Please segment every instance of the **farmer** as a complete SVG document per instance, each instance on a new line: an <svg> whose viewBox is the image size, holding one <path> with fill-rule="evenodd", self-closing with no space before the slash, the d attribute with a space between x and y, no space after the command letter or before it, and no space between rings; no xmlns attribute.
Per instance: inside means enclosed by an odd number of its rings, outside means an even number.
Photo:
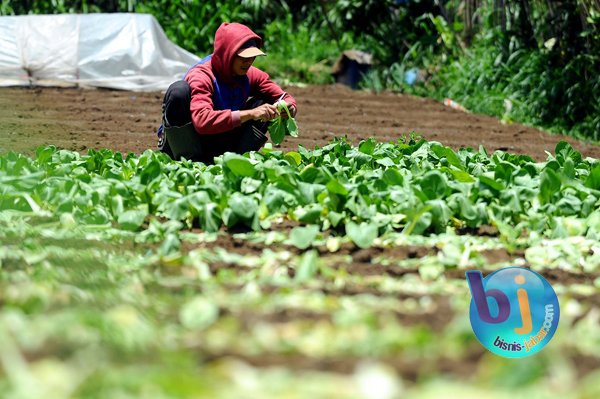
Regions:
<svg viewBox="0 0 600 399"><path fill-rule="evenodd" d="M173 83L166 91L162 107L163 111L163 123L158 131L159 140L158 148L175 159L184 158L211 164L214 158L228 151L239 153L260 149L267 140L266 134L269 121L279 116L276 102L280 99L286 102L293 116L296 112L296 101L269 78L268 74L252 66L256 57L266 55L261 49L262 39L249 28L239 23L224 23L215 31L214 52L190 68L182 80Z"/></svg>

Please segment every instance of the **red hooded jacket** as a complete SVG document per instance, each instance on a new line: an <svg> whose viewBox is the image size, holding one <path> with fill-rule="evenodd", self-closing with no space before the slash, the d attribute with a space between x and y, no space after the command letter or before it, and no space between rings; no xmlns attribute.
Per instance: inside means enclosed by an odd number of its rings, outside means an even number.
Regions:
<svg viewBox="0 0 600 399"><path fill-rule="evenodd" d="M260 96L273 104L284 92L277 84L270 79L268 74L254 67L250 67L245 77L233 77L232 68L233 60L243 44L252 39L257 41L259 48L262 44L262 39L249 28L239 23L224 23L216 30L213 54L191 68L184 78L189 84L191 88L191 103L190 107L193 124L198 134L216 134L229 131L241 125L240 111L222 106L219 96L225 91L245 98L237 98L236 104L244 104L249 96ZM291 95L287 94L283 99L296 110L296 101Z"/></svg>

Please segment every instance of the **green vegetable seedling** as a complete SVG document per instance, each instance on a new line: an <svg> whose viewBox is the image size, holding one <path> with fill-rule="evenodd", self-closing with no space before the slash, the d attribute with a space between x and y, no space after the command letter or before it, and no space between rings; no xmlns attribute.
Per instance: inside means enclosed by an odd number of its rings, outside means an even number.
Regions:
<svg viewBox="0 0 600 399"><path fill-rule="evenodd" d="M286 135L289 135L294 137L298 137L298 127L294 118L293 118L285 101L279 100L277 104L279 116L271 122L268 129L273 143L277 145L283 142ZM287 115L287 119L283 117L284 110Z"/></svg>

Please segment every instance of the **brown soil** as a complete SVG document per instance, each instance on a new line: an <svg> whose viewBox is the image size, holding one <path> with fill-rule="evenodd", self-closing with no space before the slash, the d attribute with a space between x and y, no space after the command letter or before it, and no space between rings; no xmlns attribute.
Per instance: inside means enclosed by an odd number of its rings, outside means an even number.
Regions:
<svg viewBox="0 0 600 399"><path fill-rule="evenodd" d="M232 313L226 309L221 309L219 314L224 315L230 314L235 317L242 324L245 329L250 329L250 326L266 322L283 324L300 320L315 322L320 321L332 322L333 314L329 312L317 312L308 310L292 309L282 309L267 313L262 313L245 311ZM434 331L439 331L452 321L455 315L452 310L449 298L440 296L436 297L432 297L436 301L436 305L432 311L417 313L409 313L397 311L385 311L377 313L387 315L392 314L402 326L411 326L415 325L428 326Z"/></svg>
<svg viewBox="0 0 600 399"><path fill-rule="evenodd" d="M441 373L455 378L459 378L463 381L471 381L476 374L480 359L485 355L485 348L473 345L463 359L436 358L426 359L422 358L416 359L409 359L401 357L381 356L374 359L392 368L409 383L418 383L419 379ZM315 370L348 374L354 372L358 364L370 359L354 357L318 358L294 354L269 353L258 356L254 356L236 353L229 353L207 354L203 352L202 357L203 362L210 362L229 357L239 359L256 367L290 367L300 370Z"/></svg>
<svg viewBox="0 0 600 399"><path fill-rule="evenodd" d="M481 144L490 152L497 149L526 154L540 160L546 159L545 151L553 152L556 142L566 139L585 156L600 158L600 146L580 142L571 138L548 134L536 129L516 124L503 125L496 118L466 113L448 108L433 100L389 93L375 94L351 90L342 86L291 87L286 89L298 100L300 137L287 139L281 148L285 150L295 149L300 144L310 148L324 145L334 138L346 135L354 144L363 138L374 137L380 141L396 141L404 135L415 132L430 140L438 141L454 148L467 147L478 148ZM32 89L13 88L0 88L0 154L11 150L32 154L37 146L53 144L57 147L80 151L103 148L125 152L139 153L149 148L155 149L156 139L155 131L160 121L162 93L156 92L144 93L94 89L39 88Z"/></svg>
<svg viewBox="0 0 600 399"><path fill-rule="evenodd" d="M374 359L394 369L403 379L411 384L418 383L430 376L442 374L447 378L457 379L467 384L477 379L479 374L484 373L482 366L494 356L477 343L473 342L459 360L443 356L421 357L417 359L399 356L380 356ZM224 352L212 354L200 350L202 362L210 362L225 358L233 358L238 359L257 367L285 367L302 370L318 370L346 374L354 372L358 364L369 359L354 357L340 357L318 358L297 354L269 353L263 353L259 356L230 352ZM586 355L572 351L567 351L564 355L574 367L578 378L582 378L593 372L597 371L600 366L600 360L596 357Z"/></svg>

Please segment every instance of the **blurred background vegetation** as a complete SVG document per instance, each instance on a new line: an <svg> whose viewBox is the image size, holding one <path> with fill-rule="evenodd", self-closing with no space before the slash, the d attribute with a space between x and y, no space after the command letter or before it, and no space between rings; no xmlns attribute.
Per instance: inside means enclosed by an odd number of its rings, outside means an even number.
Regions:
<svg viewBox="0 0 600 399"><path fill-rule="evenodd" d="M333 82L331 67L343 50L354 48L373 54L375 64L363 80L362 87L377 91L390 90L441 99L451 98L473 111L497 116L507 123L517 121L595 141L600 139L600 0L301 0L221 0L210 2L199 0L99 0L0 0L0 15L105 12L133 12L153 14L171 39L182 47L200 56L211 53L214 33L222 21L244 22L265 38L265 47L270 55L258 64L283 83L297 82L319 84Z"/></svg>

